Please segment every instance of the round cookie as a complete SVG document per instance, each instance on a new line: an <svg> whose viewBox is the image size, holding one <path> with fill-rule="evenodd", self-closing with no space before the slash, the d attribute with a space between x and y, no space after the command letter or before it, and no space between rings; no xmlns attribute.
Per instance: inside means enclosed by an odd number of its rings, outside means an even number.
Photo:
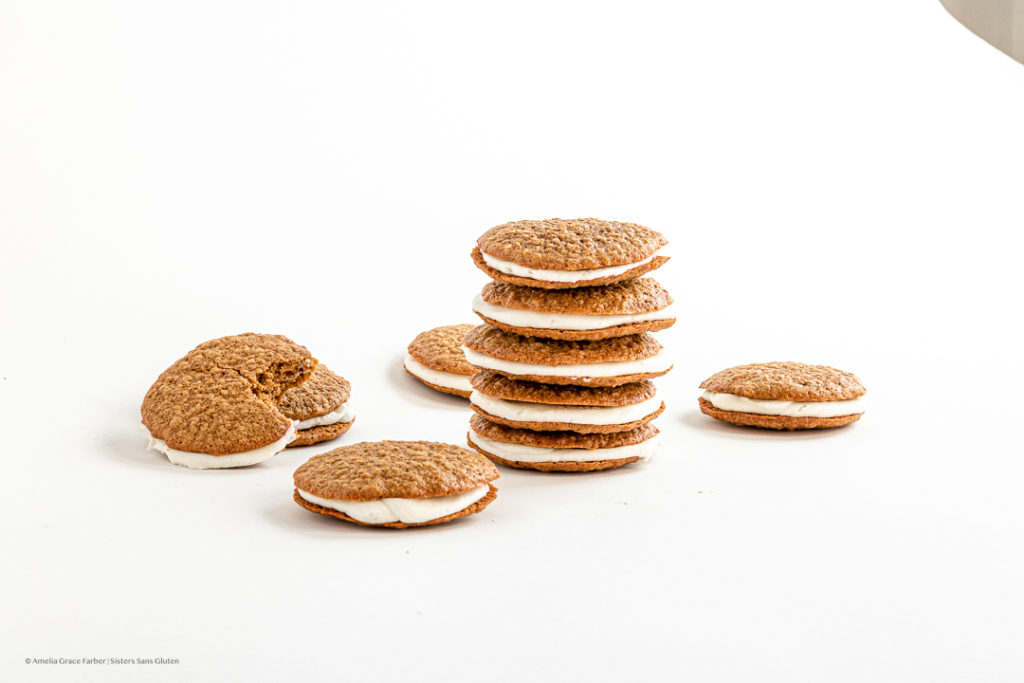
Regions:
<svg viewBox="0 0 1024 683"><path fill-rule="evenodd" d="M479 512L495 499L498 490L490 483L501 476L491 462L475 452L449 444L420 441L384 441L360 443L335 449L313 457L294 472L294 498L300 506L317 513L331 516L360 525L399 528L437 524Z"/></svg>
<svg viewBox="0 0 1024 683"><path fill-rule="evenodd" d="M560 289L607 284L636 278L663 265L668 259L655 253L668 242L660 233L640 225L592 218L574 219L535 220L511 222L491 228L481 236L471 254L476 265L494 280L511 284L550 289Z"/></svg>
<svg viewBox="0 0 1024 683"><path fill-rule="evenodd" d="M306 382L285 392L278 407L284 415L295 422L296 437L287 447L305 446L332 439L348 431L355 419L354 412L349 404L351 386L348 381L332 372L325 365L319 364Z"/></svg>
<svg viewBox="0 0 1024 683"><path fill-rule="evenodd" d="M305 381L318 363L305 348L282 336L249 333L215 339L199 345L161 374L147 392L141 407L142 423L150 435L150 448L162 452L174 463L197 469L236 467L255 464L279 452L294 438L294 425L276 406L287 390Z"/></svg>
<svg viewBox="0 0 1024 683"><path fill-rule="evenodd" d="M477 371L465 358L462 348L464 336L475 327L471 323L438 327L421 333L408 345L403 365L407 373L424 384L437 391L468 398L472 390L469 379Z"/></svg>
<svg viewBox="0 0 1024 683"><path fill-rule="evenodd" d="M645 424L630 431L607 434L582 434L570 431L544 432L513 428L491 422L479 415L473 415L467 437L469 445L496 462L509 467L554 472L581 472L611 469L651 457L657 445L658 429L652 424Z"/></svg>
<svg viewBox="0 0 1024 683"><path fill-rule="evenodd" d="M615 386L642 381L665 374L671 369L672 363L662 352L662 347L650 333L590 341L551 340L526 337L503 331L489 325L480 325L466 335L464 349L467 360L480 369L490 370L514 379L553 384L587 386Z"/></svg>
<svg viewBox="0 0 1024 683"><path fill-rule="evenodd" d="M779 430L800 430L839 427L859 420L865 409L863 396L867 392L856 375L832 367L791 362L773 362L733 367L711 376L699 385L705 392L698 401L701 411L713 418L732 424Z"/></svg>
<svg viewBox="0 0 1024 683"><path fill-rule="evenodd" d="M484 322L505 331L527 336L572 340L596 340L662 330L672 326L676 320L671 311L672 297L653 278L641 278L603 286L556 290L521 286L495 282L488 283L473 300L473 310Z"/></svg>
<svg viewBox="0 0 1024 683"><path fill-rule="evenodd" d="M474 390L470 397L471 408L490 422L515 428L542 431L571 431L581 433L608 433L629 431L649 422L664 412L664 403L657 398L654 384L648 381L611 387L582 387L567 385L551 385L525 381L517 381L489 371L482 371L473 376L472 382Z"/></svg>

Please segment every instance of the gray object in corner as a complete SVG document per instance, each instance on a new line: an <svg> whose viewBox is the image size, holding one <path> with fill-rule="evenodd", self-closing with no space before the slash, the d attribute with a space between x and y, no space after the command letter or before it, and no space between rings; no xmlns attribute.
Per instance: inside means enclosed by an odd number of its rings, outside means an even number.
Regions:
<svg viewBox="0 0 1024 683"><path fill-rule="evenodd" d="M1018 61L1024 62L1024 0L939 0L952 15L976 34L991 44Z"/></svg>

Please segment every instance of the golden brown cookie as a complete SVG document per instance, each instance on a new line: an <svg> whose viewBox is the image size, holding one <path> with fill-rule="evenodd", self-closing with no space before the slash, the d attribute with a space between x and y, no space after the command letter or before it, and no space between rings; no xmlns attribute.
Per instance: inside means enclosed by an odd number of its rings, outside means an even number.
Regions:
<svg viewBox="0 0 1024 683"><path fill-rule="evenodd" d="M572 431L582 433L605 433L629 431L654 419L664 411L664 404L656 397L653 382L646 382L609 387L582 387L566 385L551 385L513 380L496 373L485 371L475 374L472 381L475 390L470 398L471 409L491 422L516 428L543 431Z"/></svg>
<svg viewBox="0 0 1024 683"><path fill-rule="evenodd" d="M615 386L642 381L668 373L672 366L671 362L662 352L662 347L650 333L591 341L575 341L532 338L503 331L488 325L481 325L469 332L464 340L467 360L479 368L489 370L514 379L553 384L587 386Z"/></svg>
<svg viewBox="0 0 1024 683"><path fill-rule="evenodd" d="M559 289L599 285L636 278L661 266L669 259L655 254L668 241L659 233L640 225L592 218L576 219L554 219L535 221L531 220L508 223L491 228L479 238L472 254L474 262L493 279L506 283L550 289Z"/></svg>
<svg viewBox="0 0 1024 683"><path fill-rule="evenodd" d="M142 422L151 434L151 447L164 452L173 462L196 468L253 465L243 453L264 459L284 448L294 431L291 421L276 407L283 393L306 380L318 363L305 348L282 336L250 333L211 340L198 346L163 372L149 389L141 406Z"/></svg>
<svg viewBox="0 0 1024 683"><path fill-rule="evenodd" d="M863 397L866 390L855 375L832 367L791 362L773 362L739 366L719 372L705 380L700 386L706 393L698 400L701 411L716 419L733 424L780 430L799 430L838 427L857 421L864 411Z"/></svg>
<svg viewBox="0 0 1024 683"><path fill-rule="evenodd" d="M384 441L360 443L335 449L313 457L294 472L295 501L311 511L363 525L402 528L440 523L478 512L495 499L497 489L490 483L500 476L490 461L474 452L449 444L420 441Z"/></svg>
<svg viewBox="0 0 1024 683"><path fill-rule="evenodd" d="M473 301L473 311L487 323L502 330L526 336L573 340L596 340L662 330L672 326L676 322L669 309L673 299L653 278L641 278L603 286L562 289L547 289L490 282Z"/></svg>
<svg viewBox="0 0 1024 683"><path fill-rule="evenodd" d="M657 442L658 429L652 424L644 424L629 431L604 434L585 434L569 431L554 431L548 432L514 428L494 423L479 415L473 415L467 437L469 445L500 464L512 467L545 471L576 472L610 469L641 460L647 460L653 455Z"/></svg>
<svg viewBox="0 0 1024 683"><path fill-rule="evenodd" d="M409 344L404 362L404 367L407 373L424 384L437 391L467 398L471 391L468 378L477 370L466 361L462 348L463 338L475 326L470 324L460 324L434 328L420 334Z"/></svg>
<svg viewBox="0 0 1024 683"><path fill-rule="evenodd" d="M309 445L332 439L346 432L354 424L355 416L349 402L351 386L347 380L332 372L325 365L319 364L306 382L285 392L279 405L281 412L291 420L296 421L296 438L287 446L292 447Z"/></svg>

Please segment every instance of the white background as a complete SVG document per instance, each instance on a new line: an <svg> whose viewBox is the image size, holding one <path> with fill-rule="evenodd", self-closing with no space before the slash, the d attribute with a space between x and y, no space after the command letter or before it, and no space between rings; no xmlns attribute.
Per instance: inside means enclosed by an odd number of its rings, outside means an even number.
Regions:
<svg viewBox="0 0 1024 683"><path fill-rule="evenodd" d="M933 2L844 2L532 3L6 2L0 3L0 200L2 313L3 541L0 677L5 680L693 681L1020 681L1024 676L1021 418L1020 251L1024 69L966 31ZM251 330L287 334L352 381L359 418L339 444L388 438L463 442L469 409L411 382L398 366L405 346L421 329L473 319L468 302L486 281L468 257L478 234L508 219L591 216L641 222L667 234L672 262L655 274L678 299L680 322L661 336L677 366L658 386L669 407L659 422L666 444L653 462L606 473L564 476L502 470L499 498L483 513L455 524L407 532L367 530L310 514L291 501L291 472L320 447L288 451L253 469L201 473L177 468L144 447L137 406L158 372L203 339ZM779 359L831 364L857 373L869 388L870 410L859 424L832 433L780 434L728 428L698 414L696 384L727 365ZM178 666L26 666L25 657L177 657Z"/></svg>

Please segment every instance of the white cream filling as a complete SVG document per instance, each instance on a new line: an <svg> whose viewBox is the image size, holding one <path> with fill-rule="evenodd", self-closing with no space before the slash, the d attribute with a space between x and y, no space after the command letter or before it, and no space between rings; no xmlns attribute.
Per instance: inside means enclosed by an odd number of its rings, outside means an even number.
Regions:
<svg viewBox="0 0 1024 683"><path fill-rule="evenodd" d="M332 412L319 416L296 422L295 426L296 430L304 430L316 427L351 422L355 417L355 413L349 402L345 402Z"/></svg>
<svg viewBox="0 0 1024 683"><path fill-rule="evenodd" d="M409 524L423 523L449 515L467 508L485 496L489 490L489 484L464 493L446 496L423 498L385 498L367 501L355 501L321 498L301 489L297 489L300 496L311 503L336 510L360 522L371 524L379 524L397 522Z"/></svg>
<svg viewBox="0 0 1024 683"><path fill-rule="evenodd" d="M667 371L672 367L672 363L665 351L661 350L652 357L633 361L616 361L585 364L547 365L518 362L499 359L475 351L464 346L463 351L469 363L483 368L516 375L527 375L569 377L614 377L642 373L659 373Z"/></svg>
<svg viewBox="0 0 1024 683"><path fill-rule="evenodd" d="M550 313L517 309L489 303L484 300L481 294L477 294L472 303L473 311L486 317L510 326L541 329L576 330L598 330L626 324L669 319L674 317L671 305L658 311L636 314L622 314L600 315Z"/></svg>
<svg viewBox="0 0 1024 683"><path fill-rule="evenodd" d="M469 428L469 439L484 451L508 461L533 463L548 462L589 462L637 457L642 461L650 460L658 446L659 437L655 436L637 444L616 447L595 449L578 449L574 448L556 449L496 441L482 436Z"/></svg>
<svg viewBox="0 0 1024 683"><path fill-rule="evenodd" d="M848 400L813 402L805 402L774 400L757 400L730 394L706 391L702 397L718 409L727 411L776 416L797 417L812 417L823 418L845 416L865 412L865 401L863 397Z"/></svg>
<svg viewBox="0 0 1024 683"><path fill-rule="evenodd" d="M421 379L437 386L469 392L473 390L470 381L471 375L466 375L438 370L424 366L407 353L404 362L404 367L410 372Z"/></svg>
<svg viewBox="0 0 1024 683"><path fill-rule="evenodd" d="M655 412L660 408L661 400L655 397L630 405L605 407L593 406L551 405L507 400L489 396L473 390L469 401L491 415L513 421L522 422L552 422L585 425L619 425L639 420Z"/></svg>
<svg viewBox="0 0 1024 683"><path fill-rule="evenodd" d="M510 275L544 281L569 283L602 278L621 274L649 262L654 258L655 254L633 263L623 265L572 271L531 268L491 256L481 251L482 257L486 264L497 271Z"/></svg>
<svg viewBox="0 0 1024 683"><path fill-rule="evenodd" d="M164 440L153 437L143 425L143 429L149 434L149 443L148 448L163 453L171 463L193 469L219 469L250 466L266 460L280 452L295 438L296 430L294 420L282 438L270 444L253 450L223 455L216 455L176 450L168 447Z"/></svg>

